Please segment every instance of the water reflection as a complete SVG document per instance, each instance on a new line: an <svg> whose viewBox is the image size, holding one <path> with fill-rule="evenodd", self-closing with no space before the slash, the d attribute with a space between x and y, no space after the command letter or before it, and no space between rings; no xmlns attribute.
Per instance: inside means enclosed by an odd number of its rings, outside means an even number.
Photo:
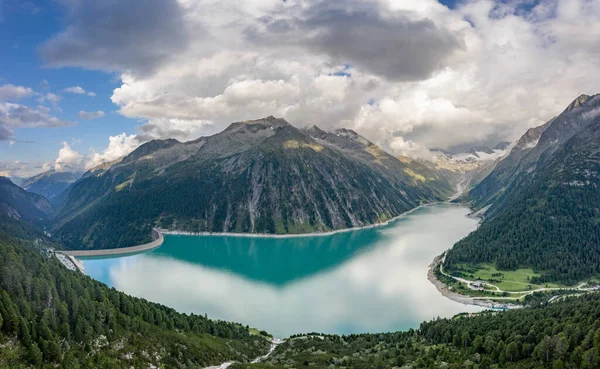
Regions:
<svg viewBox="0 0 600 369"><path fill-rule="evenodd" d="M270 331L278 336L311 331L338 333L389 331L417 327L421 321L440 316L450 316L463 311L475 311L479 308L462 305L444 298L426 278L427 268L433 257L476 228L476 221L465 217L468 210L455 205L436 205L421 209L386 227L343 233L328 237L273 239L218 237L169 237L162 247L150 253L120 258L88 260L84 262L88 274L130 294L166 304L182 312L207 313L210 317L236 321Z"/></svg>

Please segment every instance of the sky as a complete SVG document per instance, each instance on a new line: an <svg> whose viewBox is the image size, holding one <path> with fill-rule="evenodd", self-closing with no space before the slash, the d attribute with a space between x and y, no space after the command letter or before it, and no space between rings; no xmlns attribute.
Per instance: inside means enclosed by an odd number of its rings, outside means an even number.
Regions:
<svg viewBox="0 0 600 369"><path fill-rule="evenodd" d="M219 132L232 122L270 116L282 117L298 127L317 125L324 129L351 128L392 153L430 159L432 148L456 150L518 139L527 129L544 123L564 109L577 95L600 93L600 0L285 0L87 0L0 0L0 175L27 176L47 170L80 171L119 158L148 140L174 138L184 141Z"/></svg>

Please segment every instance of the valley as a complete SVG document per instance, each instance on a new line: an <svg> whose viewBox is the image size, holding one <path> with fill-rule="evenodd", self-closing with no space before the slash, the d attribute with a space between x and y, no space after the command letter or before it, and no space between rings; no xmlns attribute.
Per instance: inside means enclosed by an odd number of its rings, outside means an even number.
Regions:
<svg viewBox="0 0 600 369"><path fill-rule="evenodd" d="M0 208L8 243L0 243L0 250L8 255L24 247L26 259L7 258L2 282L11 292L0 299L0 316L9 318L1 329L9 335L20 329L16 341L0 336L0 344L12 346L9 356L0 356L0 365L25 357L34 364L41 359L73 363L86 362L86 347L72 350L62 342L101 340L113 341L101 349L105 364L180 365L180 360L163 353L176 351L170 340L172 329L184 334L182 346L195 348L188 361L213 368L266 368L299 361L318 367L323 363L365 365L365 360L427 366L425 357L440 349L433 360L467 358L472 352L500 365L510 355L521 357L523 363L550 362L535 351L548 342L547 336L527 334L528 339L503 338L511 344L498 351L470 339L470 333L453 328L482 318L527 319L539 308L546 312L584 302L593 308L598 295L599 266L594 249L598 231L596 223L598 121L591 113L598 109L598 97L582 95L556 118L525 133L514 145L503 144L491 149L479 146L462 153L441 152L432 161L392 155L350 129L325 131L315 126L299 129L275 117L233 123L221 133L191 141L155 140L142 145L126 156L81 174L48 172L21 181L32 193L3 178L0 184ZM35 259L43 265L34 275L49 273L70 283L98 283L93 301L111 303L84 309L121 317L119 322L91 317L76 319L75 296L60 287L52 294L62 315L56 319L35 296L19 291L28 289L19 263ZM570 362L594 362L590 346L579 336L571 338L583 357L573 351ZM159 333L157 341L140 343L128 330ZM153 357L136 358L129 352L138 346L154 352ZM351 360L337 344L339 339L356 348ZM148 309L172 307L165 315L139 310L147 302ZM387 355L375 357L369 346L372 339ZM200 319L202 327L187 327L186 319ZM552 258L545 247L558 251L564 259ZM13 299L36 312L20 311ZM129 307L116 301L139 298ZM45 333L29 332L35 322ZM69 359L57 359L61 351L69 352ZM318 357L307 356L317 346ZM27 335L38 337L35 346ZM447 329L442 338L434 332ZM551 338L556 346L562 337Z"/></svg>
<svg viewBox="0 0 600 369"><path fill-rule="evenodd" d="M252 0L0 0L0 353L0 369L600 369L600 35L600 0Z"/></svg>
<svg viewBox="0 0 600 369"><path fill-rule="evenodd" d="M344 334L415 328L423 321L437 316L450 317L464 311L474 312L480 309L456 303L443 297L426 278L427 266L432 258L474 229L478 221L466 217L468 209L454 204L437 204L422 207L384 226L344 232L331 235L274 238L215 235L196 236L166 235L164 244L159 248L133 256L83 258L86 274L121 291L156 302L166 303L184 313L206 313L213 318L245 322L282 338L301 332L317 332Z"/></svg>

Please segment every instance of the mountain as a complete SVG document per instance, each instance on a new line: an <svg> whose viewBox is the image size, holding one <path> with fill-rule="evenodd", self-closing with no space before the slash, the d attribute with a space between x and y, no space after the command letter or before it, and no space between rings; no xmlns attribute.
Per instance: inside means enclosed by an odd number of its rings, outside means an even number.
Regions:
<svg viewBox="0 0 600 369"><path fill-rule="evenodd" d="M28 178L24 180L20 185L23 188L28 191L42 195L52 202L56 207L61 205L60 200L57 204L54 200L73 183L81 177L82 173L66 172L57 172L53 170L50 170Z"/></svg>
<svg viewBox="0 0 600 369"><path fill-rule="evenodd" d="M426 167L409 159L400 161L352 131L342 129L328 134L317 127L302 132L282 119L268 117L263 119L234 123L218 134L183 143L173 139L148 142L108 168L87 174L74 185L53 226L55 236L71 248L111 248L135 245L148 240L152 226L191 231L263 233L278 234L326 231L372 224L390 219L422 203L446 199L452 192L451 187Z"/></svg>
<svg viewBox="0 0 600 369"><path fill-rule="evenodd" d="M8 177L13 183L19 186L23 183L22 182L27 178L25 178L18 176L17 176L12 175Z"/></svg>
<svg viewBox="0 0 600 369"><path fill-rule="evenodd" d="M490 205L490 209L485 212L488 217L502 207L508 190L521 187L533 177L528 173L535 173L538 164L545 162L545 158L551 156L556 150L576 133L588 125L593 119L593 115L596 109L600 108L600 98L584 95L577 97L559 116L553 118L541 126L529 129L520 139L506 158L496 165L494 171L469 193L468 200L475 209L481 209Z"/></svg>
<svg viewBox="0 0 600 369"><path fill-rule="evenodd" d="M553 281L575 283L600 273L600 180L600 95L592 96L581 95L561 114L544 125L528 131L512 150L510 155L500 162L489 176L470 192L469 197L477 207L486 207L485 220L477 230L455 245L446 258L448 268L457 268L460 264L493 263L500 269L513 269L523 267L532 267L542 275L536 282Z"/></svg>
<svg viewBox="0 0 600 369"><path fill-rule="evenodd" d="M439 149L430 150L436 154L432 161L424 161L424 163L441 177L457 188L460 194L466 192L484 179L488 175L489 175L499 161L508 154L508 149L511 144L503 141L497 144L493 149L485 146L471 148L465 152L455 153Z"/></svg>
<svg viewBox="0 0 600 369"><path fill-rule="evenodd" d="M4 215L16 219L22 220L26 222L40 225L45 224L54 213L55 209L47 199L40 195L28 192L16 185L9 179L5 177L0 177L0 215Z"/></svg>

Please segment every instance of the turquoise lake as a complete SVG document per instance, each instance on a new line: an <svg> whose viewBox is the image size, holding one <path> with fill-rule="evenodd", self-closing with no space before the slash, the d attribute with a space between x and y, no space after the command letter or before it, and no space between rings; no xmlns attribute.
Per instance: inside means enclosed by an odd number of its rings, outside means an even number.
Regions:
<svg viewBox="0 0 600 369"><path fill-rule="evenodd" d="M167 235L162 247L140 254L120 257L83 259L86 274L126 293L170 306L181 312L207 314L210 318L234 321L268 331L278 337L305 332L340 333L381 332L417 328L422 321L438 317L450 317L460 312L480 311L478 307L462 305L443 297L427 279L428 266L434 258L477 227L477 220L466 217L468 208L450 204L436 204L418 209L385 226L345 232L327 236L275 238L220 236L183 236Z"/></svg>

